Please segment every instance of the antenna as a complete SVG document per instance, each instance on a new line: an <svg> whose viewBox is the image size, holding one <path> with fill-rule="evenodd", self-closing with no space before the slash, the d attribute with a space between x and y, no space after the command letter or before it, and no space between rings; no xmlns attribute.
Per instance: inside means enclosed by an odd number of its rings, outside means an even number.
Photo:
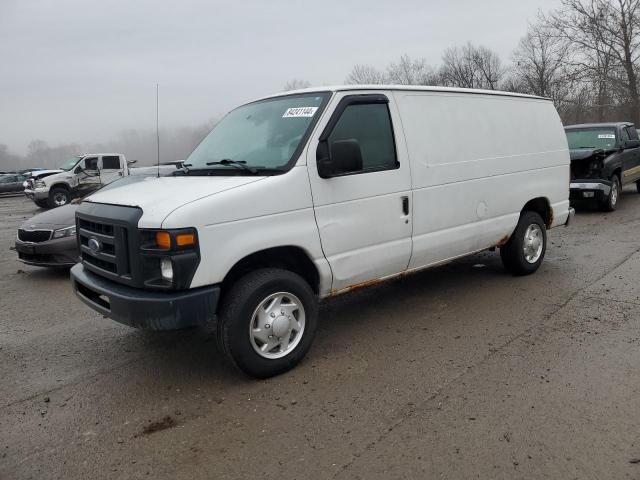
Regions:
<svg viewBox="0 0 640 480"><path fill-rule="evenodd" d="M159 132L159 84L156 84L156 130L157 152L157 177L160 177L160 155Z"/></svg>

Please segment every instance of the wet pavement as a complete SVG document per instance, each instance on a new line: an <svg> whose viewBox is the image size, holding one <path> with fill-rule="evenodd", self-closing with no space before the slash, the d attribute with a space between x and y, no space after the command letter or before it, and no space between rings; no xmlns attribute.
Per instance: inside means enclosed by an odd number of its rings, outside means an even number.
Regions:
<svg viewBox="0 0 640 480"><path fill-rule="evenodd" d="M290 373L264 381L247 380L223 364L211 332L201 329L161 334L134 330L103 318L74 299L66 271L50 271L20 264L11 250L18 225L39 210L26 198L0 198L0 479L163 478L188 479L288 478L292 479L487 478L640 478L640 207L640 194L627 190L617 212L579 211L572 226L551 231L546 259L536 275L514 278L503 271L497 251L483 253L396 281L345 295L322 304L317 339L305 361Z"/></svg>

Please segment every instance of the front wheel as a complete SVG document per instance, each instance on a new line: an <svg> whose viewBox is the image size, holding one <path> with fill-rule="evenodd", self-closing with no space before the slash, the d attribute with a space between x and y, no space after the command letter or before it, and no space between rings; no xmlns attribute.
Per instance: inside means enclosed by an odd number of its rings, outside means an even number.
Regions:
<svg viewBox="0 0 640 480"><path fill-rule="evenodd" d="M513 234L509 240L500 250L501 258L505 269L514 275L527 275L535 272L539 267L543 260L546 250L546 226L541 216L537 212L528 211L521 214L518 224Z"/></svg>
<svg viewBox="0 0 640 480"><path fill-rule="evenodd" d="M640 180L639 180L637 181L636 182L636 188L639 194L640 192Z"/></svg>
<svg viewBox="0 0 640 480"><path fill-rule="evenodd" d="M220 348L228 361L247 375L257 378L268 378L290 370L302 360L311 346L315 333L318 309L316 296L306 281L295 273L280 269L266 268L255 271L244 276L233 285L223 301L217 335Z"/></svg>
<svg viewBox="0 0 640 480"><path fill-rule="evenodd" d="M54 208L66 205L70 202L71 198L70 192L64 188L53 188L49 194L48 204L50 208Z"/></svg>
<svg viewBox="0 0 640 480"><path fill-rule="evenodd" d="M608 212L615 211L618 205L619 199L621 192L621 187L620 180L615 173L611 178L612 185L608 196L604 199L600 205L601 210Z"/></svg>

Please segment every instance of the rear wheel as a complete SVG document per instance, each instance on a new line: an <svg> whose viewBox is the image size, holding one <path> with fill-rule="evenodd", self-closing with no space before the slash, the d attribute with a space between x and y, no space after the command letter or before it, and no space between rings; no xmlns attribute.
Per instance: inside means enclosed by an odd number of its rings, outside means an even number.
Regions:
<svg viewBox="0 0 640 480"><path fill-rule="evenodd" d="M514 275L527 275L535 272L539 267L543 260L546 250L546 226L542 218L537 212L527 211L521 214L518 224L513 234L507 243L500 250L501 258L505 269Z"/></svg>
<svg viewBox="0 0 640 480"><path fill-rule="evenodd" d="M615 211L618 205L619 199L621 192L620 178L615 174L610 179L612 183L611 188L609 194L600 204L601 210L609 212Z"/></svg>
<svg viewBox="0 0 640 480"><path fill-rule="evenodd" d="M315 294L305 280L295 273L280 269L269 268L257 270L244 276L233 285L223 301L217 335L220 348L228 361L247 375L258 378L267 378L288 371L303 359L311 345L315 332L317 320L317 302Z"/></svg>
<svg viewBox="0 0 640 480"><path fill-rule="evenodd" d="M49 192L48 204L50 208L54 208L58 207L63 206L69 203L71 199L70 193L67 189L63 188L54 188Z"/></svg>

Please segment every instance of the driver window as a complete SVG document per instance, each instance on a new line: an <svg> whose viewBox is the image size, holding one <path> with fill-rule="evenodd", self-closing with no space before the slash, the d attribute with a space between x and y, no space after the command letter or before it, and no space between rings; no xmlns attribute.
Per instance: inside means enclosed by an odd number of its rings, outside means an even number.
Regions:
<svg viewBox="0 0 640 480"><path fill-rule="evenodd" d="M384 170L397 168L399 165L396 158L395 145L389 112L387 104L374 103L372 104L354 104L346 107L328 138L329 145L339 140L357 140L361 151L363 163L363 172Z"/></svg>
<svg viewBox="0 0 640 480"><path fill-rule="evenodd" d="M88 158L85 158L84 162L85 166L85 170L90 170L94 171L98 169L98 158L96 157L92 157Z"/></svg>

